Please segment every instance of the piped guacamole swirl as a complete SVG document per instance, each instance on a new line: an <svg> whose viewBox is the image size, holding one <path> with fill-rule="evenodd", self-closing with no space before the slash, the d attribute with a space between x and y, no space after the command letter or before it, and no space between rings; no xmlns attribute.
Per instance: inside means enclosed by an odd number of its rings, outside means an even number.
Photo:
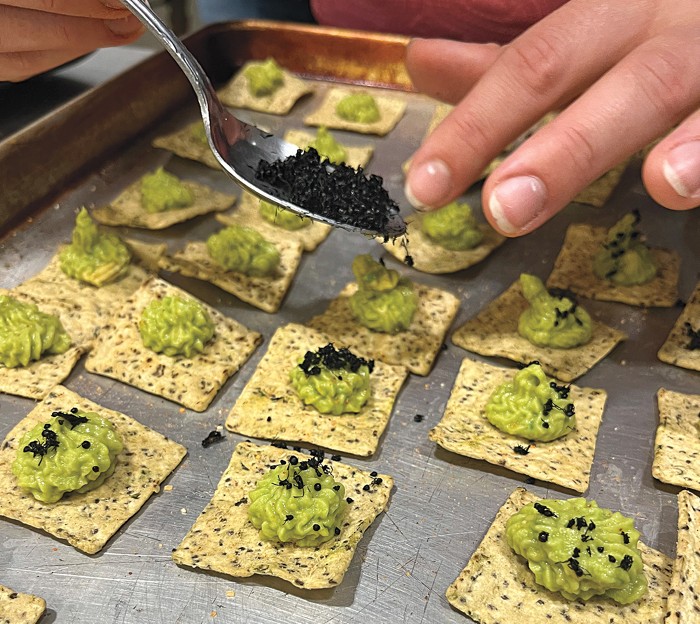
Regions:
<svg viewBox="0 0 700 624"><path fill-rule="evenodd" d="M621 604L629 604L641 598L648 590L641 557L637 547L639 532L635 530L633 520L619 513L598 507L596 503L582 498L574 498L566 500L543 500L526 505L507 520L506 527L506 541L515 552L526 559L529 569L534 573L536 582L570 600L586 600L601 594Z"/></svg>
<svg viewBox="0 0 700 624"><path fill-rule="evenodd" d="M454 251L461 251L472 249L482 241L483 233L479 228L476 220L468 203L455 201L435 211L424 214L421 220L421 229L428 238L443 248Z"/></svg>
<svg viewBox="0 0 700 624"><path fill-rule="evenodd" d="M358 92L346 96L340 100L336 106L336 114L341 118L348 121L367 124L376 122L381 118L381 114L374 97L368 93L364 92Z"/></svg>
<svg viewBox="0 0 700 624"><path fill-rule="evenodd" d="M318 128L316 137L307 147L314 148L322 158L326 158L330 162L334 164L339 164L345 162L348 156L346 149L332 135L324 125Z"/></svg>
<svg viewBox="0 0 700 624"><path fill-rule="evenodd" d="M519 279L523 294L530 305L519 317L518 332L534 345L567 349L587 343L592 335L592 322L588 313L566 294L558 291L548 292L539 278L528 274L522 274Z"/></svg>
<svg viewBox="0 0 700 624"><path fill-rule="evenodd" d="M72 234L72 243L64 248L59 255L60 266L63 272L70 277L99 287L116 280L125 275L129 268L131 258L131 254L127 246L114 234L100 231L89 215L86 209L82 208L76 217L76 224Z"/></svg>
<svg viewBox="0 0 700 624"><path fill-rule="evenodd" d="M194 195L176 176L167 172L161 167L155 171L144 176L141 180L140 188L142 206L147 213L152 214L191 206L194 201Z"/></svg>
<svg viewBox="0 0 700 624"><path fill-rule="evenodd" d="M268 241L258 232L252 228L236 225L232 225L210 236L206 243L208 252L213 259L227 270L239 272L249 276L258 277L269 276L274 274L280 262L280 255L275 245Z"/></svg>
<svg viewBox="0 0 700 624"><path fill-rule="evenodd" d="M251 63L243 72L246 79L248 91L255 97L260 97L272 95L276 91L284 84L284 74L281 67L277 63L274 58L271 57L262 62Z"/></svg>

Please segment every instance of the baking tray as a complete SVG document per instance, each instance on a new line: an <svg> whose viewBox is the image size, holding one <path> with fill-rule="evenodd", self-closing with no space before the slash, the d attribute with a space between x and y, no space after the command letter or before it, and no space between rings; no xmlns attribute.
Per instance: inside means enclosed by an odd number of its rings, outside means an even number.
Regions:
<svg viewBox="0 0 700 624"><path fill-rule="evenodd" d="M169 556L209 500L240 436L227 433L223 442L204 449L200 442L224 419L260 359L275 328L290 321L303 322L321 311L351 278L350 263L357 253L383 254L375 241L337 230L317 251L306 255L281 311L270 316L203 282L172 275L166 278L264 335L265 342L204 413L196 413L108 379L87 373L80 363L65 383L69 388L109 408L125 412L188 447L188 456L167 482L173 489L154 496L96 556L86 556L60 541L16 523L0 520L0 584L45 597L49 609L42 622L190 623L195 622L275 623L464 622L469 619L451 608L443 595L470 557L502 503L526 478L504 469L449 453L428 440L427 433L439 421L462 358L475 357L447 342L429 377L411 376L402 391L377 453L369 459L342 458L363 468L393 474L396 484L389 507L366 532L342 584L335 589L308 591L269 577L234 579L175 566ZM198 110L188 84L167 56L161 53L90 92L0 144L0 287L10 288L39 271L70 234L77 207L105 203L129 183L160 163L180 176L231 189L224 175L149 147L151 139L195 119ZM655 394L659 386L683 392L700 392L698 374L660 363L655 355L681 308L643 310L619 304L584 302L592 314L629 333L629 339L577 383L608 390L609 397L598 441L588 497L634 517L645 541L669 555L675 554L677 488L656 482L651 475L652 449L657 417ZM223 83L244 61L274 55L284 65L309 78L401 89L408 101L408 113L389 137L376 139L339 132L340 139L351 144L375 143L376 151L368 170L384 176L388 190L408 214L400 166L420 143L435 103L410 91L403 60L406 38L248 20L212 26L192 35L187 41L217 85ZM631 163L606 207L600 210L574 204L535 233L507 243L481 264L450 276L428 276L401 266L385 254L386 262L420 282L450 290L462 301L453 329L470 318L525 271L547 277L570 222L609 224L631 208L638 208L653 244L677 249L682 256L680 295L688 298L698 277L700 212L672 212L661 209L643 192L637 163ZM190 238L201 239L216 228L212 218L205 217L156 233L120 228L120 232L148 241L165 241L175 250ZM287 118L241 111L241 117L276 131L302 126L301 118L318 100L318 95L299 103ZM2 437L35 405L32 401L4 395L0 397L0 433ZM540 496L570 496L572 492L537 482L526 486ZM466 196L478 208L479 188L474 188Z"/></svg>

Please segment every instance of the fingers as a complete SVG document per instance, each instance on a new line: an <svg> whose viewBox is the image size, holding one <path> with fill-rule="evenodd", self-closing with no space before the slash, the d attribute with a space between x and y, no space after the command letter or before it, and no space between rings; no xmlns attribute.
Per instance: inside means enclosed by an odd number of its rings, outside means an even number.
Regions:
<svg viewBox="0 0 700 624"><path fill-rule="evenodd" d="M682 210L700 206L700 109L684 121L671 133L654 147L647 157L643 167L642 174L646 188L654 200L665 207L676 210Z"/></svg>
<svg viewBox="0 0 700 624"><path fill-rule="evenodd" d="M1 0L0 5L29 9L42 12L64 15L105 19L119 19L129 16L130 12L119 0Z"/></svg>

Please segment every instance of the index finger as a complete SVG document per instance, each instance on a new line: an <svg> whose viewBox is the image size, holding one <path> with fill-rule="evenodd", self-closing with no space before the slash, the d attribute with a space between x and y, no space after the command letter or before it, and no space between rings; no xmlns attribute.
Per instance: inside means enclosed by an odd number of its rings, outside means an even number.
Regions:
<svg viewBox="0 0 700 624"><path fill-rule="evenodd" d="M62 15L103 19L120 19L131 15L130 11L118 0L0 0L0 4L17 8L21 8Z"/></svg>

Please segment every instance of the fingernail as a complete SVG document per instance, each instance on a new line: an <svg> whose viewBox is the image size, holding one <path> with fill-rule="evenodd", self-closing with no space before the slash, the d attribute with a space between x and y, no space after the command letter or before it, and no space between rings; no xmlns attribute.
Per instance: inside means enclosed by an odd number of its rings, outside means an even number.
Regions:
<svg viewBox="0 0 700 624"><path fill-rule="evenodd" d="M142 24L138 19L132 16L130 16L122 19L104 20L106 27L117 36L128 36L133 34L142 29Z"/></svg>
<svg viewBox="0 0 700 624"><path fill-rule="evenodd" d="M700 141L693 141L675 147L668 155L663 165L663 173L667 181L681 197L695 199L700 197Z"/></svg>
<svg viewBox="0 0 700 624"><path fill-rule="evenodd" d="M536 176L519 176L502 181L492 191L489 201L489 207L491 214L499 228L505 233L515 233L519 232L532 221L543 211L547 197L546 185Z"/></svg>
<svg viewBox="0 0 700 624"><path fill-rule="evenodd" d="M428 207L441 207L446 202L452 191L452 175L448 166L442 160L434 160L422 164L411 170L410 176L405 185L405 194L409 202L418 210L422 210Z"/></svg>

